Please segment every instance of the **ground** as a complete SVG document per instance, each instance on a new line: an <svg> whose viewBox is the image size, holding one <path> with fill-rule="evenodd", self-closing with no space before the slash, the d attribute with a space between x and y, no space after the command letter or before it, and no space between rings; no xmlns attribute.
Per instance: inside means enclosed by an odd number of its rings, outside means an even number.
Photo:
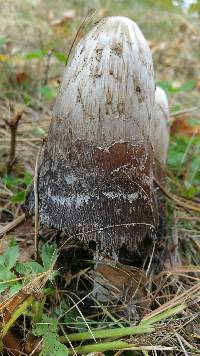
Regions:
<svg viewBox="0 0 200 356"><path fill-rule="evenodd" d="M72 1L31 0L23 1L8 1L1 5L0 60L1 75L0 82L0 175L0 222L0 298L2 347L0 347L3 354L19 355L22 351L27 354L55 355L101 353L117 355L121 354L146 355L200 355L200 313L199 305L200 287L200 197L199 193L200 171L200 117L199 112L200 78L199 72L200 48L199 2L186 12L178 5L174 6L171 1L96 1L92 4L86 0ZM150 279L142 270L120 266L116 270L108 267L102 273L109 287L113 286L115 292L120 300L126 282L132 288L140 281L148 277L148 287L137 290L138 298L146 300L145 311L140 322L129 322L126 302L110 307L100 305L91 292L93 263L91 255L75 246L75 252L70 250L68 240L53 230L39 229L39 250L37 263L34 259L34 238L38 228L34 218L25 220L21 206L24 202L25 194L31 184L39 149L47 134L51 116L51 111L71 46L98 20L106 15L123 15L132 18L140 27L149 43L153 56L156 81L168 94L171 115L169 124L171 132L166 184L162 189L166 199L165 240L168 257L163 270ZM122 284L116 284L115 273L120 272ZM66 251L72 262L70 272L65 257ZM65 243L65 250L59 248L60 237ZM120 351L125 349L133 351Z"/></svg>

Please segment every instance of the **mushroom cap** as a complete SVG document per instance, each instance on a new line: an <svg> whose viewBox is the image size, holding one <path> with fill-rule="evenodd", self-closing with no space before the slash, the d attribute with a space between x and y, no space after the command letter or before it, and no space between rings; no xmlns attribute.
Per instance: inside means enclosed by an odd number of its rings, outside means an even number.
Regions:
<svg viewBox="0 0 200 356"><path fill-rule="evenodd" d="M39 215L42 224L52 226L58 229L64 229L74 236L78 236L87 244L94 239L99 249L104 250L114 248L117 252L123 245L132 250L138 250L138 245L147 235L152 235L157 222L156 208L154 203L153 182L153 154L150 130L154 112L155 88L152 59L149 47L138 26L128 18L120 17L108 17L99 22L77 45L65 70L58 96L53 111L53 115L47 140L41 160L38 175ZM34 203L33 190L27 197L25 210L30 214L34 214Z"/></svg>
<svg viewBox="0 0 200 356"><path fill-rule="evenodd" d="M60 136L66 135L70 127L73 128L73 137L104 145L110 144L114 141L128 140L132 143L136 143L149 140L150 128L150 122L153 116L155 87L152 57L147 42L137 25L129 19L124 17L109 17L102 20L79 42L65 71L53 112L52 131Z"/></svg>
<svg viewBox="0 0 200 356"><path fill-rule="evenodd" d="M161 165L162 168L164 168L166 163L169 143L169 109L168 100L165 92L162 88L158 87L156 87L155 98L155 113L154 120L152 120L152 141L154 150L154 154L156 162Z"/></svg>
<svg viewBox="0 0 200 356"><path fill-rule="evenodd" d="M163 112L163 116L167 122L169 118L169 106L167 97L166 93L161 87L157 86L156 88L155 95L155 103L158 108Z"/></svg>

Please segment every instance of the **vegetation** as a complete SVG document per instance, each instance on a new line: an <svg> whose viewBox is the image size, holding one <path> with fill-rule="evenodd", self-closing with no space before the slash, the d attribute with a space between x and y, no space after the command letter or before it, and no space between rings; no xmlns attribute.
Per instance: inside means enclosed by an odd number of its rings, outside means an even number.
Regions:
<svg viewBox="0 0 200 356"><path fill-rule="evenodd" d="M1 314L0 323L1 336L0 349L3 354L19 355L21 351L28 355L57 356L94 353L112 355L198 355L200 347L199 325L200 321L200 197L199 193L200 171L200 131L199 98L200 84L199 69L200 47L200 31L199 24L200 2L193 3L186 11L183 1L153 1L149 0L135 1L96 1L92 3L86 0L56 1L15 1L9 0L2 5L0 17L1 22L0 45L0 67L1 71L0 86L0 221L0 310ZM168 160L166 187L162 187L166 200L166 229L165 238L168 254L163 271L148 279L152 287L145 289L144 297L147 302L142 318L135 323L129 320L128 306L122 298L123 287L114 290L121 302L116 305L100 305L92 293L93 263L90 254L77 250L72 255L68 246L74 242L50 229L38 228L35 219L25 219L21 206L31 183L39 148L47 135L51 114L52 104L56 96L61 75L74 39L79 38L100 18L111 14L128 16L136 21L149 41L153 56L157 83L168 93L171 115L170 119L171 137ZM135 280L139 270L129 268L125 270L130 280ZM34 257L34 239L37 234L39 238L37 261ZM65 253L69 256L71 263L69 270ZM86 15L86 19L77 35L77 30ZM123 271L125 267L119 266L119 271Z"/></svg>

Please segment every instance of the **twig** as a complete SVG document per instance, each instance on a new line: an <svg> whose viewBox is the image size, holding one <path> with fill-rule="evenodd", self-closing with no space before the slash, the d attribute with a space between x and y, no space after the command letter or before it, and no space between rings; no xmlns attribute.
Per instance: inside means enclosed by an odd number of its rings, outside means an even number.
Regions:
<svg viewBox="0 0 200 356"><path fill-rule="evenodd" d="M20 224L25 220L25 214L22 214L22 215L16 218L16 219L9 223L5 226L4 227L0 226L0 237L9 232L19 225Z"/></svg>
<svg viewBox="0 0 200 356"><path fill-rule="evenodd" d="M194 108L185 109L173 112L170 114L170 117L174 118L177 117L185 115L188 115L193 112L198 110L198 107L192 107Z"/></svg>
<svg viewBox="0 0 200 356"><path fill-rule="evenodd" d="M81 31L84 27L87 19L88 19L88 18L91 13L91 17L93 13L91 10L89 10L86 15L82 22L81 23L79 27L73 40L68 53L66 61L65 65L66 64L67 66L68 59L72 51L74 45Z"/></svg>
<svg viewBox="0 0 200 356"><path fill-rule="evenodd" d="M36 345L32 351L29 356L35 355L35 353L42 343L43 341L43 337ZM25 347L26 349L26 345L25 343Z"/></svg>
<svg viewBox="0 0 200 356"><path fill-rule="evenodd" d="M155 243L154 241L152 252L150 258L150 259L147 270L146 271L146 276L147 276L150 270L152 262L154 256L155 248Z"/></svg>
<svg viewBox="0 0 200 356"><path fill-rule="evenodd" d="M48 81L49 71L50 67L50 63L52 55L52 51L49 51L47 54L47 62L45 71L44 80L44 85L47 85Z"/></svg>
<svg viewBox="0 0 200 356"><path fill-rule="evenodd" d="M72 343L71 342L68 338L66 333L62 325L60 325L60 327L63 333L68 341L69 344L73 352L73 355L77 356L77 354L74 348Z"/></svg>
<svg viewBox="0 0 200 356"><path fill-rule="evenodd" d="M10 146L9 159L7 165L7 173L10 174L12 170L12 168L15 162L16 156L16 140L17 132L19 121L20 120L22 116L24 111L24 107L20 107L22 108L18 108L13 115L10 121L6 120L6 123L9 127L11 132L10 141Z"/></svg>
<svg viewBox="0 0 200 356"><path fill-rule="evenodd" d="M154 180L155 182L161 190L166 196L168 198L174 201L176 204L177 205L185 209L187 209L198 212L200 213L200 206L197 205L193 203L193 204L188 203L188 202L183 200L183 198L178 198L174 195L169 192L160 184L158 180L154 177Z"/></svg>
<svg viewBox="0 0 200 356"><path fill-rule="evenodd" d="M95 342L96 344L97 342L90 327L81 311L77 304L78 303L75 303L73 299L69 296L70 299L73 303L76 309L77 309L85 323L88 329L90 334L91 334L92 338ZM70 339L69 341L71 341Z"/></svg>
<svg viewBox="0 0 200 356"><path fill-rule="evenodd" d="M173 267L179 265L181 265L181 260L179 254L178 248L179 240L177 229L177 211L175 208L174 211L173 215L174 221L174 226L172 234L174 249L174 251L169 255L171 255L171 259L172 265Z"/></svg>

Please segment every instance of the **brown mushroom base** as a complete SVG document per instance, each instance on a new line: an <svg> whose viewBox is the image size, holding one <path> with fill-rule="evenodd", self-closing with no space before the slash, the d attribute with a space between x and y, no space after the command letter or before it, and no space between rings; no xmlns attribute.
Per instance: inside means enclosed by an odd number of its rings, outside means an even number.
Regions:
<svg viewBox="0 0 200 356"><path fill-rule="evenodd" d="M150 144L132 145L126 142L115 143L109 146L102 147L77 141L73 144L65 157L59 156L59 148L50 158L48 144L44 152L44 157L39 170L38 184L39 210L40 221L42 225L46 225L61 230L83 242L83 246L89 246L93 240L99 252L105 255L119 254L125 248L132 253L139 253L141 244L146 238L153 241L158 224L158 214L154 196L153 183L153 152ZM27 198L25 208L26 214L34 215L34 194L32 189ZM150 250L147 243L146 249Z"/></svg>
<svg viewBox="0 0 200 356"><path fill-rule="evenodd" d="M106 266L106 271L110 271L109 278L113 274L121 278L122 269L117 267L116 261L122 264L145 270L149 269L151 273L162 268L164 250L159 240L159 215L158 211L161 205L159 195L155 192L153 182L153 154L151 144L133 146L127 143L116 143L106 148L92 147L79 142L73 148L68 156L64 159L57 156L53 162L46 151L42 164L40 165L38 190L39 200L39 212L41 224L53 227L66 232L66 237L72 237L83 249L93 251L99 262L101 258L116 257L113 267ZM113 282L108 279L107 284L109 288L105 289L107 275L102 274L102 264L97 263L93 277L95 285L98 289L98 293L93 293L100 302L116 304L116 290L114 290L114 298L109 286ZM131 287L131 293L125 302L122 289L118 295L118 304L128 302L128 316L132 319L139 319L147 306L144 295L142 305L138 299L138 290L136 286L136 298L131 297L135 292ZM84 253L78 247L65 249L61 254L62 260L58 261L64 270L73 268L70 264L74 260L78 260L78 252L84 260ZM34 214L34 194L32 189L27 198L25 210L30 214ZM145 285L141 285L142 291Z"/></svg>

